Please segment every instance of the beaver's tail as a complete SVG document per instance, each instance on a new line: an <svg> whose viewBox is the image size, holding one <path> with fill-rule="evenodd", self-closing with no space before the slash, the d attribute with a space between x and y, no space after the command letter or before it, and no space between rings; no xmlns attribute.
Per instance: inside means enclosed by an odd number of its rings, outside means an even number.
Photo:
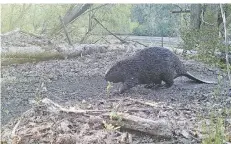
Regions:
<svg viewBox="0 0 231 144"><path fill-rule="evenodd" d="M210 81L202 80L198 78L197 78L188 72L185 73L181 75L188 77L190 79L195 81L199 83L204 83L211 84L215 84L218 82Z"/></svg>

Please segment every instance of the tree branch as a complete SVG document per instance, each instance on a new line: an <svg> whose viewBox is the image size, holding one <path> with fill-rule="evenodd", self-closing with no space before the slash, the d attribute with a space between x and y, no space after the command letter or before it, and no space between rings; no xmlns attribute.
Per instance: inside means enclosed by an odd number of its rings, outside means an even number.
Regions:
<svg viewBox="0 0 231 144"><path fill-rule="evenodd" d="M148 46L138 41L133 40L129 40L131 41L139 44L145 47L149 47Z"/></svg>
<svg viewBox="0 0 231 144"><path fill-rule="evenodd" d="M90 10L86 11L86 13L99 9L104 6L105 6L109 4L104 4L102 5L101 5L97 7L93 8Z"/></svg>
<svg viewBox="0 0 231 144"><path fill-rule="evenodd" d="M182 11L183 10L180 6L176 4L171 4L177 7Z"/></svg>
<svg viewBox="0 0 231 144"><path fill-rule="evenodd" d="M128 43L126 41L120 38L111 32L104 26L95 18L94 19L95 21L100 24L102 28L103 28L108 32L119 40L123 43Z"/></svg>
<svg viewBox="0 0 231 144"><path fill-rule="evenodd" d="M62 18L60 17L62 16L59 16L62 27L63 25L64 32L67 38L69 45L71 45L73 48L73 45L69 36L64 22Z"/></svg>

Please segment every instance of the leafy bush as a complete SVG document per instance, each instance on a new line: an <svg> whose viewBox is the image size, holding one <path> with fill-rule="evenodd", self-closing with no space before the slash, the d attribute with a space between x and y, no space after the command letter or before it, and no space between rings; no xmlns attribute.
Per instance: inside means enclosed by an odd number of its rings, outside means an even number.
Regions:
<svg viewBox="0 0 231 144"><path fill-rule="evenodd" d="M216 56L217 52L224 52L225 48L225 46L221 38L219 38L218 33L218 29L213 27L205 27L202 29L198 30L194 30L186 29L181 31L181 37L183 41L183 48L186 50L196 50L197 52L197 58L204 61L205 62L214 63L218 62Z"/></svg>

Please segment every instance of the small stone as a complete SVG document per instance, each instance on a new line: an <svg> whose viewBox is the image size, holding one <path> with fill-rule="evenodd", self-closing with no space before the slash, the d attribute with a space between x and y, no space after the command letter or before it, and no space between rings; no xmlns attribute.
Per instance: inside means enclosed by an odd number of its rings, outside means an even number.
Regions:
<svg viewBox="0 0 231 144"><path fill-rule="evenodd" d="M83 99L82 102L82 104L85 104L86 102L87 101Z"/></svg>
<svg viewBox="0 0 231 144"><path fill-rule="evenodd" d="M92 107L92 105L90 103L87 107L87 109L91 109Z"/></svg>
<svg viewBox="0 0 231 144"><path fill-rule="evenodd" d="M186 138L189 139L190 137L189 133L185 130L182 130L181 134Z"/></svg>

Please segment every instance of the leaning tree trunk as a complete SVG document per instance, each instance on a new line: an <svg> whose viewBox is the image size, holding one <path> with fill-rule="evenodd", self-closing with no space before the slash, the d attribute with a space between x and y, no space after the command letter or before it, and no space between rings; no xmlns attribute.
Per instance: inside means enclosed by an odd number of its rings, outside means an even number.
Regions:
<svg viewBox="0 0 231 144"><path fill-rule="evenodd" d="M191 4L191 10L190 15L191 13L190 18L190 23L191 29L200 29L201 19L200 17L202 8L201 5L202 4Z"/></svg>
<svg viewBox="0 0 231 144"><path fill-rule="evenodd" d="M76 6L72 6L71 9L69 9L65 16L62 19L65 26L66 26L70 23L74 21L76 18L80 16L88 10L93 4L84 4L80 7L79 8L76 4ZM52 33L52 35L54 35L58 33L62 27L62 25L60 25L54 29Z"/></svg>
<svg viewBox="0 0 231 144"><path fill-rule="evenodd" d="M73 9L63 17L64 24L66 25L68 24L75 19L81 15L89 9L93 4L83 4L80 8L76 6L77 7L73 7Z"/></svg>

